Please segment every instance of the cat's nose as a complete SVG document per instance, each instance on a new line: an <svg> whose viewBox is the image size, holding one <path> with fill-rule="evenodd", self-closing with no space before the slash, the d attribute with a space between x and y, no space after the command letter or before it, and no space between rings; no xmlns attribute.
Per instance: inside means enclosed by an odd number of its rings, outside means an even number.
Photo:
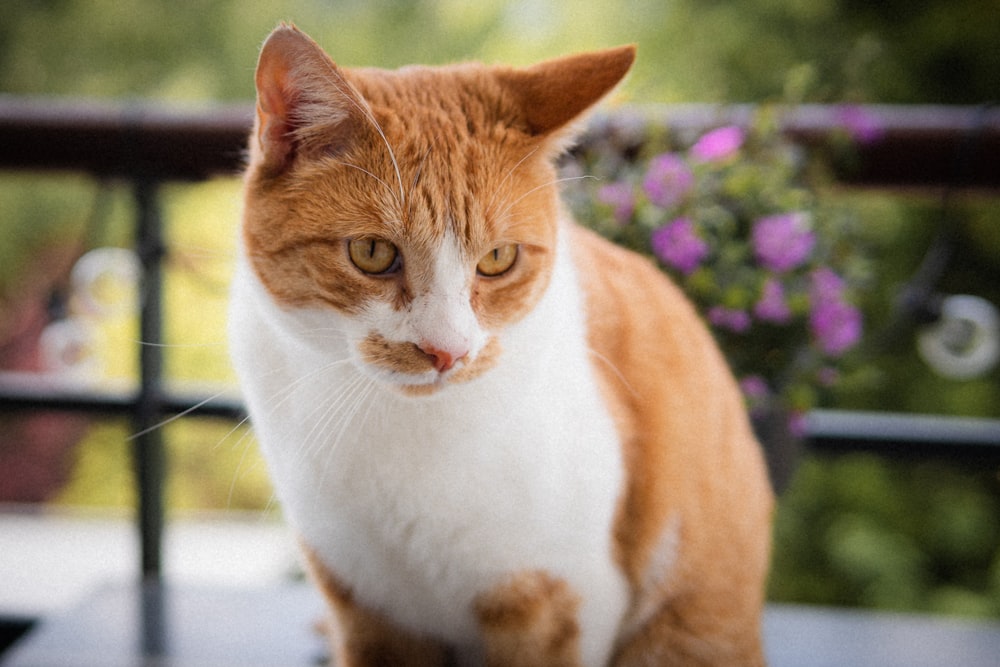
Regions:
<svg viewBox="0 0 1000 667"><path fill-rule="evenodd" d="M436 370L440 373L445 372L453 367L459 361L467 355L467 351L444 350L433 345L425 343L419 346L422 351L430 358Z"/></svg>

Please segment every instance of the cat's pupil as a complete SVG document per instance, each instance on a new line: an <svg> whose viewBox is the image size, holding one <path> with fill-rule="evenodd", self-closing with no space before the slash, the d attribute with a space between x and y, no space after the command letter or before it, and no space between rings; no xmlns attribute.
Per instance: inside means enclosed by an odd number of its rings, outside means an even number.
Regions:
<svg viewBox="0 0 1000 667"><path fill-rule="evenodd" d="M515 244L507 244L495 248L482 257L477 266L477 270L479 274L487 277L494 277L499 276L507 272L514 264L517 258L518 252L518 246Z"/></svg>
<svg viewBox="0 0 1000 667"><path fill-rule="evenodd" d="M376 239L359 239L351 240L348 245L348 253L351 261L358 269L367 274L372 275L386 274L394 272L399 266L399 254L395 245L385 240L374 238Z"/></svg>

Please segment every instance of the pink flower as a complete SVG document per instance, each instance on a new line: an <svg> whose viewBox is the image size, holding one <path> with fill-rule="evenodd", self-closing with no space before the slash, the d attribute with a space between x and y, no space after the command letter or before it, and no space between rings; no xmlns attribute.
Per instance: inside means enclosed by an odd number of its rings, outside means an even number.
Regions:
<svg viewBox="0 0 1000 667"><path fill-rule="evenodd" d="M671 153L666 153L655 157L651 160L643 181L642 187L647 196L652 203L663 208L670 208L680 203L694 184L694 176L685 162L678 155Z"/></svg>
<svg viewBox="0 0 1000 667"><path fill-rule="evenodd" d="M836 368L830 367L824 367L817 370L817 380L821 386L828 387L834 386L840 379L840 373Z"/></svg>
<svg viewBox="0 0 1000 667"><path fill-rule="evenodd" d="M624 225L630 221L635 209L635 199L631 185L624 183L613 183L600 187L597 193L598 200L612 207L614 217L619 224Z"/></svg>
<svg viewBox="0 0 1000 667"><path fill-rule="evenodd" d="M859 105L845 105L838 108L836 112L837 121L850 135L855 141L862 145L872 144L882 139L884 135L884 129L875 115Z"/></svg>
<svg viewBox="0 0 1000 667"><path fill-rule="evenodd" d="M702 162L716 162L725 160L734 155L741 148L745 138L744 131L736 126L724 126L708 132L701 137L690 149L690 154L693 159Z"/></svg>
<svg viewBox="0 0 1000 667"><path fill-rule="evenodd" d="M802 438L806 436L808 432L809 421L807 413L799 411L794 411L788 417L787 426L790 435L797 438Z"/></svg>
<svg viewBox="0 0 1000 667"><path fill-rule="evenodd" d="M657 257L666 264L678 270L687 275L697 269L708 253L709 247L702 239L697 236L694 226L689 218L681 217L653 231L651 238L652 249Z"/></svg>
<svg viewBox="0 0 1000 667"><path fill-rule="evenodd" d="M748 375L741 379L739 383L741 390L754 417L763 415L768 405L771 393L766 380L761 375Z"/></svg>
<svg viewBox="0 0 1000 667"><path fill-rule="evenodd" d="M843 279L835 272L831 269L823 267L814 271L811 276L812 284L812 296L815 301L833 301L842 299L845 287Z"/></svg>
<svg viewBox="0 0 1000 667"><path fill-rule="evenodd" d="M862 332L862 317L860 311L845 299L843 280L830 269L819 269L812 274L812 307L810 315L810 330L820 349L826 354L832 356L839 356L857 344L860 340Z"/></svg>
<svg viewBox="0 0 1000 667"><path fill-rule="evenodd" d="M762 266L777 273L787 272L803 264L809 257L814 247L816 239L810 228L809 220L805 213L794 212L763 217L757 220L752 231L752 242L755 255Z"/></svg>
<svg viewBox="0 0 1000 667"><path fill-rule="evenodd" d="M770 277L765 283L762 289L762 295L754 307L754 314L758 319L779 324L785 324L790 320L791 314L782 285L779 281Z"/></svg>
<svg viewBox="0 0 1000 667"><path fill-rule="evenodd" d="M767 398L770 394L770 390L765 379L759 375L747 375L740 382L740 386L743 393L746 397L752 400L761 400Z"/></svg>
<svg viewBox="0 0 1000 667"><path fill-rule="evenodd" d="M862 328L862 319L859 311L849 304L843 301L832 301L815 304L810 316L810 326L813 334L823 352L831 356L839 356L857 344L860 339Z"/></svg>
<svg viewBox="0 0 1000 667"><path fill-rule="evenodd" d="M707 316L710 323L717 327L737 333L743 333L750 329L752 322L750 316L746 311L728 308L721 306L714 306L708 312Z"/></svg>

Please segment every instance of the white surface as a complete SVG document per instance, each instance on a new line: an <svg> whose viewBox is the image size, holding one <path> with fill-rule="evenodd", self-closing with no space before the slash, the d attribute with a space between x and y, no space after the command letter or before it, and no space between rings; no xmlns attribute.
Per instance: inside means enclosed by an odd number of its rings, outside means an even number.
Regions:
<svg viewBox="0 0 1000 667"><path fill-rule="evenodd" d="M131 517L77 512L26 511L22 508L0 507L0 613L7 615L38 616L71 608L96 589L109 584L131 584L139 579L139 539L137 526ZM297 566L296 546L288 529L274 518L250 514L225 513L185 517L166 523L163 558L166 581L186 584L224 586L266 586L284 582Z"/></svg>

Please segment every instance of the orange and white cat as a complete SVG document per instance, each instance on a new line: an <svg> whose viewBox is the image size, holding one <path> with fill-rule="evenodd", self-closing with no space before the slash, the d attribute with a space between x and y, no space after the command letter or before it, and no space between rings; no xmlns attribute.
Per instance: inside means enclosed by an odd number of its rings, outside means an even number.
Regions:
<svg viewBox="0 0 1000 667"><path fill-rule="evenodd" d="M567 146L582 115L622 79L635 58L632 46L573 56L521 68L469 64L384 70L339 68L306 34L283 24L265 41L257 69L257 121L251 140L239 263L232 293L230 337L234 362L280 501L332 610L331 639L337 665L622 665L762 665L760 621L770 544L771 488L737 387L711 337L688 302L649 262L574 225L561 207L552 160Z"/></svg>

